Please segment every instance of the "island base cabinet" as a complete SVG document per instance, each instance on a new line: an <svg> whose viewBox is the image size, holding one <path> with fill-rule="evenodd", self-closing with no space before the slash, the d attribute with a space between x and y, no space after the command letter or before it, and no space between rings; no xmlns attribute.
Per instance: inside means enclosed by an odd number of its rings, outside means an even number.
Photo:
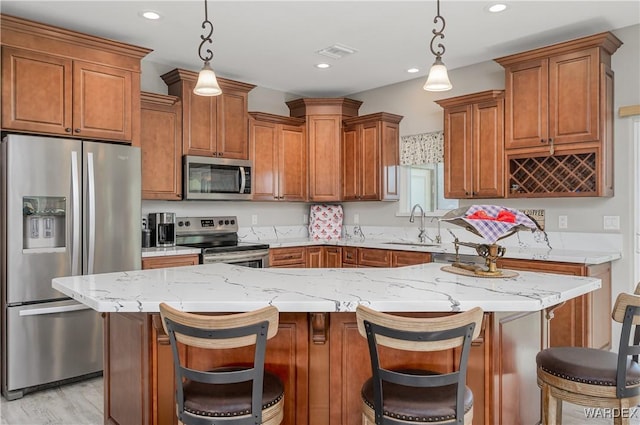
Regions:
<svg viewBox="0 0 640 425"><path fill-rule="evenodd" d="M105 367L104 371L105 399L104 414L105 424L178 425L174 400L175 388L173 361L169 339L165 333L158 313L107 313L105 317ZM267 343L265 367L281 378L285 389L285 411L283 425L308 425L308 361L309 357L308 348L309 334L307 313L281 313L278 334ZM222 365L250 363L253 359L253 350L235 349L225 353L224 357L198 349L181 347L189 365L197 367L214 367Z"/></svg>
<svg viewBox="0 0 640 425"><path fill-rule="evenodd" d="M547 346L544 342L548 323L543 319L541 311L520 313L493 313L491 328L491 346L490 367L492 379L490 385L493 396L485 407L485 418L489 418L489 422L484 423L507 425L512 424L539 424L541 419L541 393L537 385L536 354ZM481 423L475 420L479 412L475 408L476 404L474 401L474 424ZM475 393L474 387L470 385L472 389Z"/></svg>
<svg viewBox="0 0 640 425"><path fill-rule="evenodd" d="M363 383L372 373L366 339L358 333L355 312L334 313L281 313L278 334L267 343L266 368L277 374L283 381L285 389L285 414L283 425L362 425L360 389ZM540 391L536 383L535 354L545 347L547 322L539 311L522 313L485 313L480 336L472 342L466 382L474 394L474 425L536 424L540 418ZM177 425L174 396L175 388L171 348L158 313L106 313L105 318L105 399L104 412L105 424ZM445 372L453 370L459 354L448 349L442 352L424 353L407 352L393 357L389 366L420 367ZM236 350L221 356L182 346L182 352L191 366L209 367L250 362L254 353L250 350ZM452 313L394 313L417 317L435 317Z"/></svg>

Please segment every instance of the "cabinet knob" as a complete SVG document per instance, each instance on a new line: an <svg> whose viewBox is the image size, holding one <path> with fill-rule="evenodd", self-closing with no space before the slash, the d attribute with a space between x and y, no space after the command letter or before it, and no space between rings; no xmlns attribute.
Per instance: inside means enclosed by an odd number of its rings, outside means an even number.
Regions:
<svg viewBox="0 0 640 425"><path fill-rule="evenodd" d="M469 196L469 192L465 192L465 196Z"/></svg>
<svg viewBox="0 0 640 425"><path fill-rule="evenodd" d="M74 130L75 133L79 133L82 131L78 128L77 128L75 129Z"/></svg>
<svg viewBox="0 0 640 425"><path fill-rule="evenodd" d="M71 133L72 129L70 128L65 128L65 132L70 133Z"/></svg>
<svg viewBox="0 0 640 425"><path fill-rule="evenodd" d="M542 144L546 143L545 139L541 139L540 143Z"/></svg>

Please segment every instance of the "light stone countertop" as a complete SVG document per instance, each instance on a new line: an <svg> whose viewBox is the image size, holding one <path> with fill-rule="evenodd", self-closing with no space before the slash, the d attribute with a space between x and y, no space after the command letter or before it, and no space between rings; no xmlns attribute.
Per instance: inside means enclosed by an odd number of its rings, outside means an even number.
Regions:
<svg viewBox="0 0 640 425"><path fill-rule="evenodd" d="M442 264L433 263L397 268L297 269L267 268L258 269L218 263L214 264L57 278L53 279L53 287L80 302L100 312L157 312L159 303L166 302L185 311L200 312L244 312L272 304L284 312L353 312L359 303L379 310L391 312L447 312L464 311L480 305L485 311L538 311L597 289L602 285L599 279L532 272L520 272L515 278L480 278L457 275L441 270Z"/></svg>
<svg viewBox="0 0 640 425"><path fill-rule="evenodd" d="M195 248L182 246L175 246L173 247L158 247L142 248L142 258L156 257L169 256L184 255L195 254L200 254L201 250L199 248Z"/></svg>

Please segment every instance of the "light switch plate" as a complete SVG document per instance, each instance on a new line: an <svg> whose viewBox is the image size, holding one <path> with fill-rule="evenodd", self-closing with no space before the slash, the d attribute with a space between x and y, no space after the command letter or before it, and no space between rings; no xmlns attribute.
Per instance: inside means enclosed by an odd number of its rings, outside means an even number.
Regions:
<svg viewBox="0 0 640 425"><path fill-rule="evenodd" d="M251 214L251 224L253 225L257 225L258 223L258 216L257 214L253 214L252 216Z"/></svg>
<svg viewBox="0 0 640 425"><path fill-rule="evenodd" d="M619 230L620 228L620 217L618 216L604 216L603 219L603 229L606 230Z"/></svg>
<svg viewBox="0 0 640 425"><path fill-rule="evenodd" d="M544 230L545 226L545 210L543 209L520 209L521 212L528 215L531 218L537 223L541 230Z"/></svg>

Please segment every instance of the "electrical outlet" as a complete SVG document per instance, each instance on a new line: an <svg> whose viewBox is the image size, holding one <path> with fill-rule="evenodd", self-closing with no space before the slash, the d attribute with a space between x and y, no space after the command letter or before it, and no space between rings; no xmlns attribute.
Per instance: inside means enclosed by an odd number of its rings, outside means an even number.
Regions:
<svg viewBox="0 0 640 425"><path fill-rule="evenodd" d="M308 224L308 214L304 213L306 214L303 214L303 224Z"/></svg>
<svg viewBox="0 0 640 425"><path fill-rule="evenodd" d="M359 214L357 213L355 213L353 217L353 220L354 224L359 224Z"/></svg>
<svg viewBox="0 0 640 425"><path fill-rule="evenodd" d="M619 230L620 228L620 217L618 216L604 216L603 219L603 229L606 230Z"/></svg>
<svg viewBox="0 0 640 425"><path fill-rule="evenodd" d="M558 217L558 228L562 229L566 229L568 226L568 216L564 215L562 215Z"/></svg>
<svg viewBox="0 0 640 425"><path fill-rule="evenodd" d="M258 223L258 216L257 214L253 214L251 217L251 221L252 225L257 225Z"/></svg>

